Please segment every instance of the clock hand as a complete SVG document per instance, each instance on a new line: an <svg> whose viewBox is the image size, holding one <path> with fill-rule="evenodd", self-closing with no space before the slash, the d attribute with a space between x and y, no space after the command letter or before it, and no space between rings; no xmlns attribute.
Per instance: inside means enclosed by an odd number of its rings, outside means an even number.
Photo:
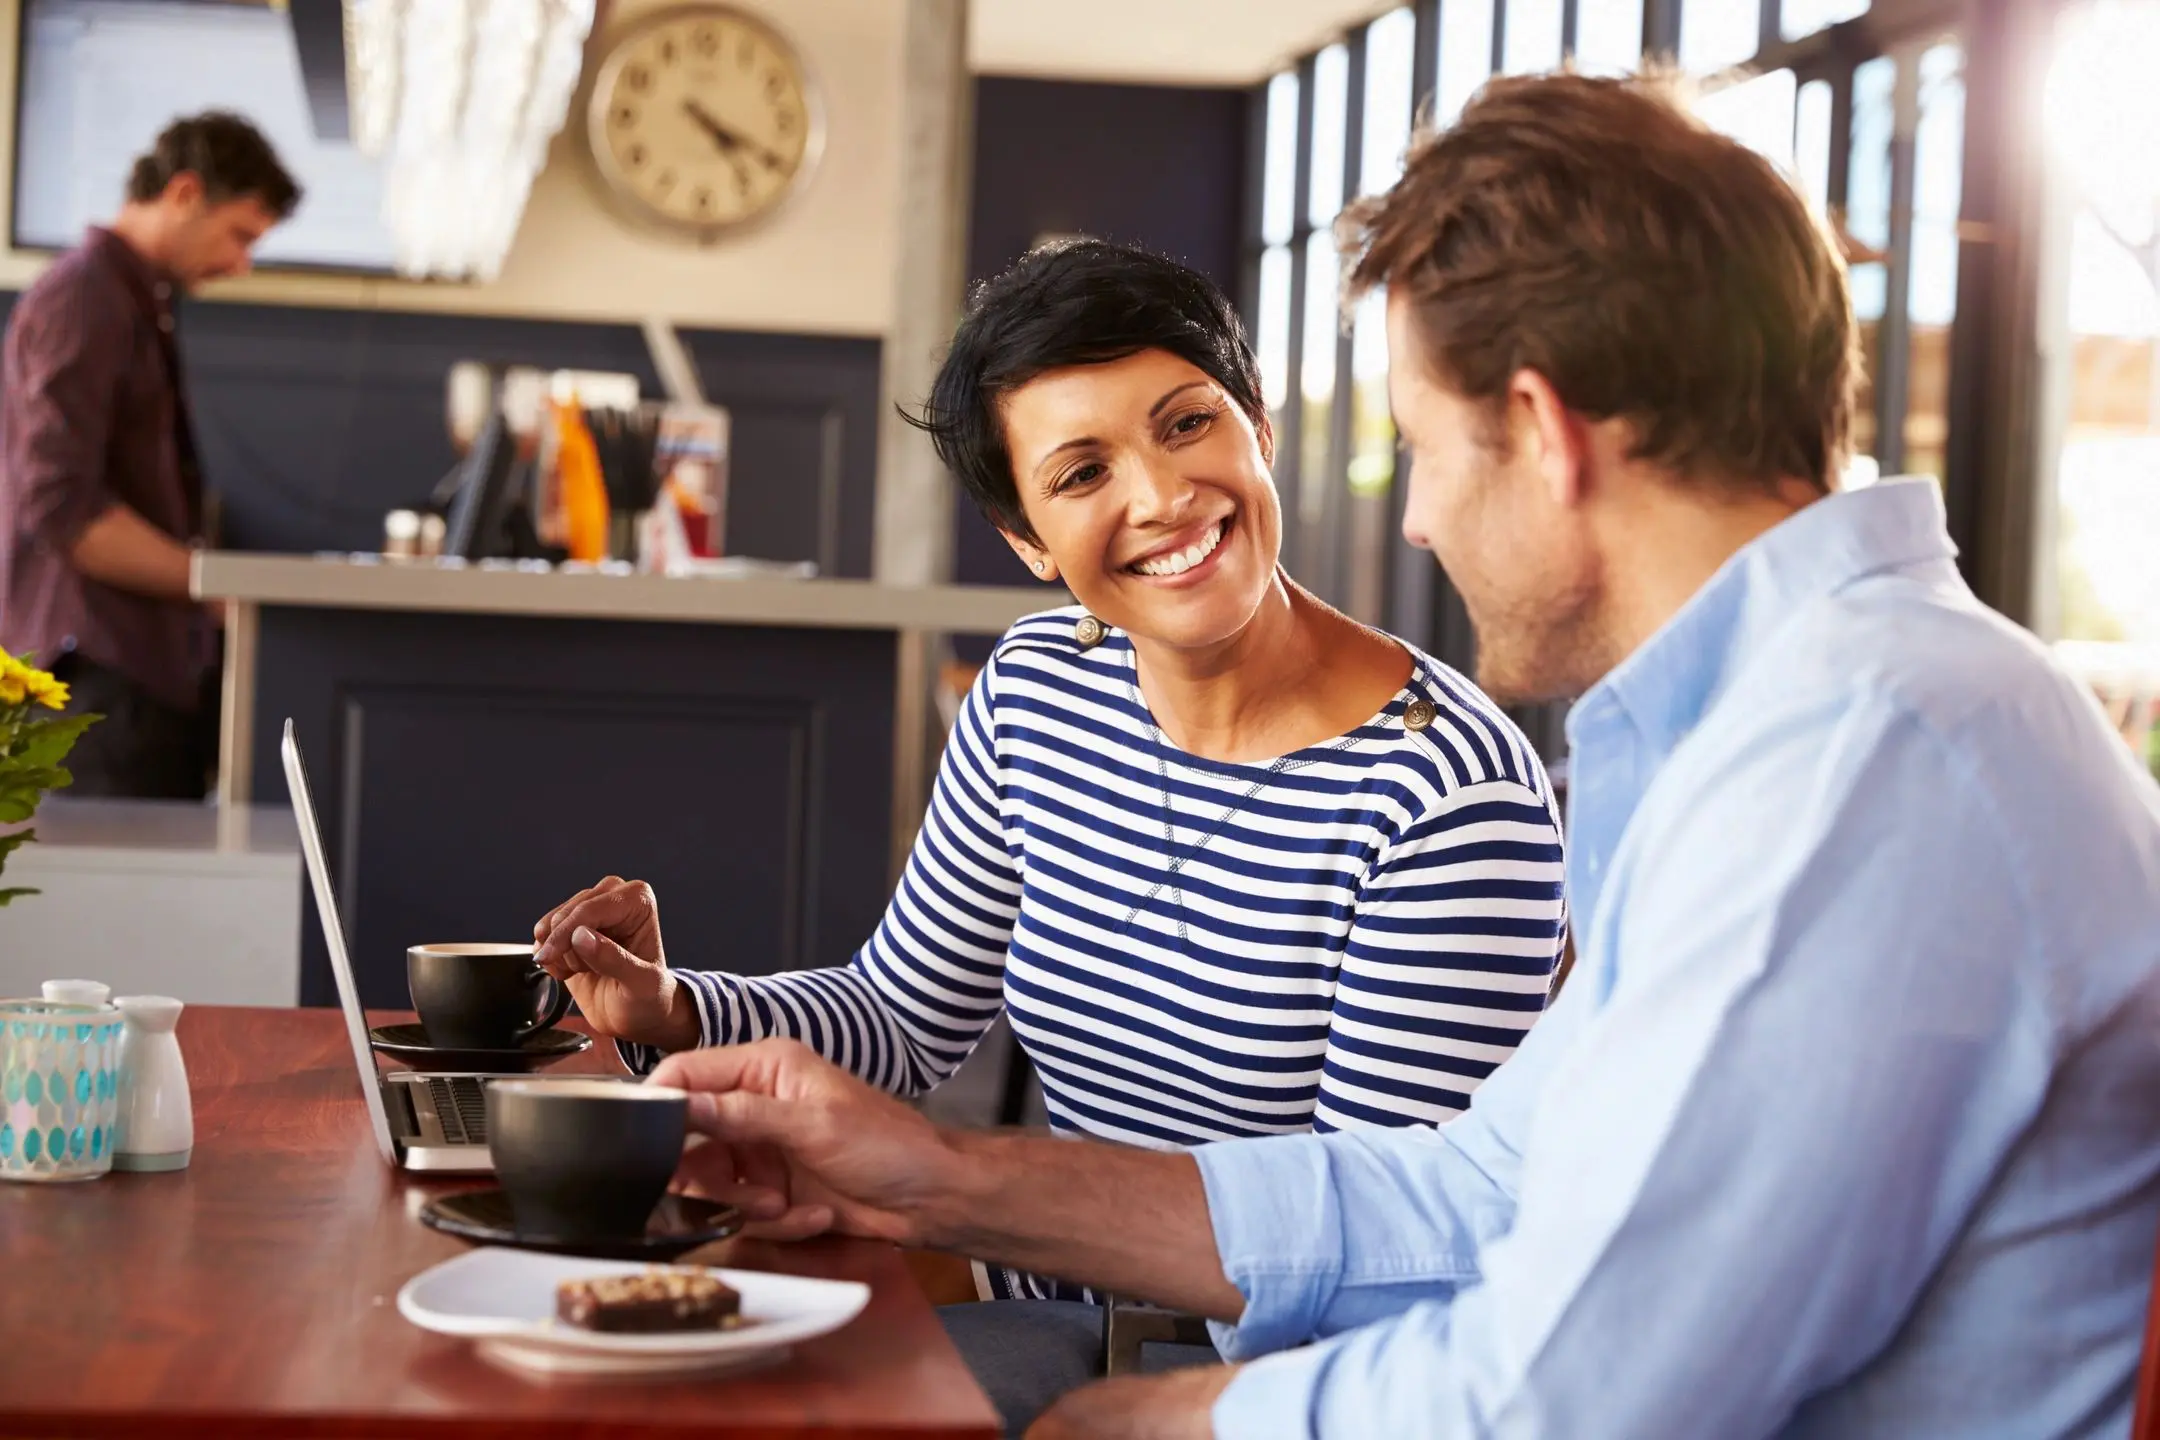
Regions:
<svg viewBox="0 0 2160 1440"><path fill-rule="evenodd" d="M747 151L770 170L778 171L785 168L785 162L776 153L744 136L716 119L693 98L684 101L684 110L722 149L730 152Z"/></svg>
<svg viewBox="0 0 2160 1440"><path fill-rule="evenodd" d="M732 146L733 137L694 99L684 99L682 106L684 112L718 144L724 148Z"/></svg>
<svg viewBox="0 0 2160 1440"><path fill-rule="evenodd" d="M776 153L718 122L712 122L708 127L715 139L733 152L748 152L769 170L780 171L785 168L785 162Z"/></svg>
<svg viewBox="0 0 2160 1440"><path fill-rule="evenodd" d="M700 105L694 100L684 100L683 110L699 127L705 131L722 150L731 152L736 147L737 139L732 133L722 126Z"/></svg>

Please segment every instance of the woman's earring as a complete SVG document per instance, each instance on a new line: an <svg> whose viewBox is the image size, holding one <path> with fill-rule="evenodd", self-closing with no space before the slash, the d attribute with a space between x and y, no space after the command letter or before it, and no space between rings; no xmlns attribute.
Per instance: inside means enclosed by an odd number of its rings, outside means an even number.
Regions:
<svg viewBox="0 0 2160 1440"><path fill-rule="evenodd" d="M1034 572L1038 575L1044 574L1046 567L1046 562L1039 559L1034 561L1032 567Z"/></svg>

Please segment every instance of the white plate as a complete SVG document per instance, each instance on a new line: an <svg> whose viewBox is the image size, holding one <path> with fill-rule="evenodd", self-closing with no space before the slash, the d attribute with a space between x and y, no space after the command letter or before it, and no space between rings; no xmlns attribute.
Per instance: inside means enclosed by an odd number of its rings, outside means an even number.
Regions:
<svg viewBox="0 0 2160 1440"><path fill-rule="evenodd" d="M831 1332L851 1321L868 1304L869 1288L860 1283L701 1267L742 1293L742 1312L752 1323L730 1330L658 1334L609 1334L563 1325L554 1319L556 1285L565 1280L645 1271L645 1264L550 1255L502 1247L480 1247L415 1276L398 1293L398 1310L411 1322L434 1332L476 1340L489 1360L542 1374L625 1378L705 1372L775 1359L789 1345Z"/></svg>

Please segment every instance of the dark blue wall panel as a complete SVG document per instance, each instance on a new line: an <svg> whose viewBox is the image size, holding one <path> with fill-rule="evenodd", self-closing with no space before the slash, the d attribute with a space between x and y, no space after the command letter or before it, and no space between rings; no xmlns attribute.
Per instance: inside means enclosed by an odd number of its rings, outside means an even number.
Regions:
<svg viewBox="0 0 2160 1440"><path fill-rule="evenodd" d="M208 483L223 497L224 544L243 550L297 551L378 549L386 510L422 503L454 458L444 417L445 378L452 363L466 359L638 373L649 391L658 385L635 327L475 317L196 302L183 306L179 329L198 444Z"/></svg>
<svg viewBox="0 0 2160 1440"><path fill-rule="evenodd" d="M764 558L816 560L823 574L862 578L871 575L881 354L879 342L864 339L688 330L682 335L708 398L731 409L734 454L725 543L730 552Z"/></svg>
<svg viewBox="0 0 2160 1440"><path fill-rule="evenodd" d="M302 552L378 548L384 512L423 501L454 460L444 418L445 375L458 360L629 372L654 396L660 387L636 326L500 317L195 302L183 306L179 329L205 475L222 497L226 545L239 549ZM729 552L772 559L817 561L825 574L864 578L870 567L880 349L877 340L692 330L683 333L711 399L731 408L733 444L727 542ZM15 297L0 298L0 323Z"/></svg>
<svg viewBox="0 0 2160 1440"><path fill-rule="evenodd" d="M404 1005L403 950L414 943L521 938L547 908L609 873L651 880L659 894L672 962L749 974L843 962L873 931L888 896L895 641L885 632L274 608L263 611L252 779L258 803L281 804L287 794L277 749L285 718L293 719L307 761L363 996L374 1007ZM333 1002L326 954L310 897L302 938L302 1003Z"/></svg>
<svg viewBox="0 0 2160 1440"><path fill-rule="evenodd" d="M1075 233L1144 246L1192 265L1234 295L1239 271L1248 95L1245 89L1209 89L1068 82L983 76L976 87L975 156L969 253L970 277L981 279L1008 265L1045 233Z"/></svg>

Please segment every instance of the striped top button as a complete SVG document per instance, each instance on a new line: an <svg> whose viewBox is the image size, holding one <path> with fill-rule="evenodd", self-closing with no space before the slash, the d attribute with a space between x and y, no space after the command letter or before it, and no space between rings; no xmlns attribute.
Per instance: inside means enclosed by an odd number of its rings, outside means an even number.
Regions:
<svg viewBox="0 0 2160 1440"><path fill-rule="evenodd" d="M1077 621L1074 632L1077 643L1084 648L1091 648L1099 644L1105 637L1107 629L1099 619L1091 615L1084 615Z"/></svg>
<svg viewBox="0 0 2160 1440"><path fill-rule="evenodd" d="M1436 717L1436 709L1429 700L1418 698L1410 701L1405 707L1403 721L1406 728L1411 731L1423 731L1431 725Z"/></svg>

